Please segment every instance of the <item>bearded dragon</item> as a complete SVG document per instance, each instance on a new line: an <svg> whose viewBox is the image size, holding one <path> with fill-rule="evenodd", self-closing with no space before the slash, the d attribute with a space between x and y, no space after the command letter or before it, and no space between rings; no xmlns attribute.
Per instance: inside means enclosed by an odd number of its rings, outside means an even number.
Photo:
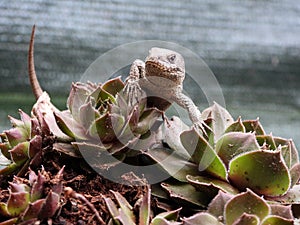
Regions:
<svg viewBox="0 0 300 225"><path fill-rule="evenodd" d="M131 107L141 100L141 96L153 96L165 100L170 103L174 102L188 111L189 117L192 122L194 127L201 131L205 136L206 134L205 128L211 130L202 120L200 111L191 99L183 93L183 82L185 78L185 64L182 55L172 50L154 47L150 49L149 54L144 61L137 59L132 63L129 75L126 80L126 84L124 90L125 94L128 95L128 102Z"/></svg>
<svg viewBox="0 0 300 225"><path fill-rule="evenodd" d="M183 93L183 83L185 76L185 65L183 57L178 53L174 51L166 49L153 47L149 52L149 54L144 62L138 59L133 62L130 69L129 75L126 81L124 92L127 96L129 106L133 107L147 92L147 96L152 96L155 102L156 97L165 100L164 104L157 106L158 108L163 110L167 108L171 102L175 102L180 106L186 109L194 126L202 131L206 136L206 132L204 128L211 129L202 121L200 111L191 99ZM35 26L33 26L30 42L28 58L28 70L31 86L34 94L37 100L42 95L43 91L39 83L35 72L33 50L34 52L34 38ZM153 105L156 106L154 101Z"/></svg>

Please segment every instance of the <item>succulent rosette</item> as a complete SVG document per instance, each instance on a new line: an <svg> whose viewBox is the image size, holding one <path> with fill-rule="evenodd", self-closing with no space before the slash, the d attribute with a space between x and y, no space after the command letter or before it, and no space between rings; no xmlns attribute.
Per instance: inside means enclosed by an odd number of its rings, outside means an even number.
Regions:
<svg viewBox="0 0 300 225"><path fill-rule="evenodd" d="M208 210L205 212L198 213L190 217L183 219L183 224L214 225L251 225L290 225L294 224L294 219L292 211L290 206L286 206L277 204L270 204L265 200L250 190L248 188L247 191L236 195L231 195L227 193L220 191L217 196L213 199L209 205Z"/></svg>
<svg viewBox="0 0 300 225"><path fill-rule="evenodd" d="M1 152L9 161L8 165L0 170L0 174L9 174L13 173L17 171L19 174L26 173L28 166L32 165L38 162L41 153L43 136L43 131L37 118L32 118L21 110L20 109L19 113L21 117L21 121L10 116L9 117L13 128L5 131L0 135L1 141L0 146Z"/></svg>
<svg viewBox="0 0 300 225"><path fill-rule="evenodd" d="M10 182L9 195L7 202L0 202L0 225L27 224L35 224L40 221L51 218L56 212L60 206L60 201L63 185L62 186L63 167L57 174L54 178L56 182L52 185L50 189L47 185L50 179L49 175L47 174L45 170L39 171L37 175L34 171L30 171L28 180L23 178L18 177L14 177L14 181Z"/></svg>
<svg viewBox="0 0 300 225"><path fill-rule="evenodd" d="M168 196L174 198L178 201L183 202L203 207L207 206L208 202L216 196L220 190L230 194L235 195L248 189L260 196L264 196L267 200L291 204L295 204L300 202L299 187L298 183L300 175L300 167L297 149L292 140L273 136L266 134L259 120L243 120L239 117L236 122L225 109L215 103L215 104L203 111L202 115L211 128L207 136L201 135L197 130L184 127L179 133L177 126L177 132L170 133L171 137L165 140L168 145L171 149L167 151L160 151L154 150L146 154L159 164L162 170L170 174L173 179L164 182L160 185L166 192ZM169 198L158 192L157 192L158 197ZM169 157L172 162L167 162L162 159ZM181 169L176 171L180 164Z"/></svg>
<svg viewBox="0 0 300 225"><path fill-rule="evenodd" d="M73 147L80 151L80 153L90 160L95 160L95 164L105 169L123 160L128 155L128 150L132 148L141 139L143 139L143 135L148 135L151 127L161 118L162 112L155 108L146 106L146 99L141 98L134 107L127 106L128 96L123 93L124 84L119 77L108 80L108 81L102 84L73 82L67 104L68 109L64 111L55 111L54 113L58 126L65 135L72 139L71 143ZM117 159L115 162L110 162L111 158L104 157L110 155ZM62 149L59 143L53 147Z"/></svg>

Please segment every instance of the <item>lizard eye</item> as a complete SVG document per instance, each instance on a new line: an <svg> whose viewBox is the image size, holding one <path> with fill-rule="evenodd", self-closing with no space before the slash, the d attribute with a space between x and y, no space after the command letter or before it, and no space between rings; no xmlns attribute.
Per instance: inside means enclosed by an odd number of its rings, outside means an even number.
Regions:
<svg viewBox="0 0 300 225"><path fill-rule="evenodd" d="M176 56L177 55L173 54L169 56L168 55L168 59L170 63L175 63Z"/></svg>

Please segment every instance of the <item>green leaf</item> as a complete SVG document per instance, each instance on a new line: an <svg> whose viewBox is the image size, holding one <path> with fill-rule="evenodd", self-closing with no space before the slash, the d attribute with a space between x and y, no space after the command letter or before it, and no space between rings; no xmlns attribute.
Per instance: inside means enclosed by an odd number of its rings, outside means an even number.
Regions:
<svg viewBox="0 0 300 225"><path fill-rule="evenodd" d="M292 168L294 165L299 163L299 156L298 151L294 143L291 139L286 139L278 137L274 137L273 139L277 148L281 150L281 153L285 161L288 168Z"/></svg>
<svg viewBox="0 0 300 225"><path fill-rule="evenodd" d="M256 134L257 135L265 135L265 132L260 122L259 123L259 119L255 119L257 120L247 120L243 121L243 124L246 129L246 132L251 132Z"/></svg>
<svg viewBox="0 0 300 225"><path fill-rule="evenodd" d="M295 221L290 219L290 220L282 218L283 217L273 216L269 216L263 220L261 224L262 225L293 225Z"/></svg>
<svg viewBox="0 0 300 225"><path fill-rule="evenodd" d="M241 217L244 213L256 215L260 220L264 219L270 212L270 208L266 202L261 198L255 194L255 193L248 189L247 192L242 193L237 195L230 200L228 202L226 206L225 207L225 220L227 225L231 225Z"/></svg>
<svg viewBox="0 0 300 225"><path fill-rule="evenodd" d="M107 113L102 116L94 121L94 122L90 128L90 135L95 138L100 138L100 140L104 143L110 142L117 138L115 137L120 133L123 126L124 126L125 120L121 115Z"/></svg>
<svg viewBox="0 0 300 225"><path fill-rule="evenodd" d="M231 133L227 133L220 138L216 144L215 150L216 152L225 164L227 168L231 159L240 154L254 150L259 150L260 148L253 133L229 132Z"/></svg>
<svg viewBox="0 0 300 225"><path fill-rule="evenodd" d="M257 140L260 146L263 146L264 149L272 150L276 150L277 148L276 144L274 140L274 137L271 135L256 135Z"/></svg>
<svg viewBox="0 0 300 225"><path fill-rule="evenodd" d="M120 206L121 210L119 210L120 213L120 217L126 218L126 221L131 221L133 225L135 223L132 221L136 221L135 217L133 213L133 208L123 196L118 192L112 191L111 189L111 191L114 195L117 201L119 206ZM124 223L127 224L132 224L130 223ZM122 216L121 214L122 212L123 214Z"/></svg>
<svg viewBox="0 0 300 225"><path fill-rule="evenodd" d="M73 118L69 111L64 111L62 112L56 112L54 113L56 121L58 126L61 130L63 132L70 137L74 139L84 140L88 139L87 138L84 127L81 125L75 120Z"/></svg>
<svg viewBox="0 0 300 225"><path fill-rule="evenodd" d="M186 159L175 152L167 148L161 148L157 149L151 149L150 151L144 152L143 153L151 158L165 171L171 176L176 179L182 182L187 182L186 177L186 176L190 174L192 175L196 175L199 173L197 168L198 168L196 164L190 162Z"/></svg>
<svg viewBox="0 0 300 225"><path fill-rule="evenodd" d="M0 202L0 215L1 215L5 217L10 217L11 216L7 208L7 204L3 202Z"/></svg>
<svg viewBox="0 0 300 225"><path fill-rule="evenodd" d="M285 195L281 196L273 197L267 197L268 200L271 200L283 203L284 204L300 204L300 184L296 184L298 185L295 185L289 190L288 191Z"/></svg>
<svg viewBox="0 0 300 225"><path fill-rule="evenodd" d="M236 189L236 188L232 186L227 182L215 178L211 178L202 176L193 176L189 175L188 174L187 179L192 185L196 187L197 190L204 192L209 196L215 197L219 191L220 190L221 190L226 193L232 194L236 194L240 192Z"/></svg>
<svg viewBox="0 0 300 225"><path fill-rule="evenodd" d="M27 129L25 129L21 127L18 127L10 129L6 131L4 131L4 132L11 147L14 147L20 143L23 142L27 141L29 138L29 136L26 130Z"/></svg>
<svg viewBox="0 0 300 225"><path fill-rule="evenodd" d="M30 202L30 194L27 192L18 192L14 193L10 193L10 196L7 203L7 209L10 215L14 217L20 215L26 209Z"/></svg>
<svg viewBox="0 0 300 225"><path fill-rule="evenodd" d="M27 141L25 142L19 143L19 144L15 146L12 150L10 150L11 157L13 162L17 164L17 165L21 165L26 162L29 157L28 153L29 151L29 147L30 143Z"/></svg>
<svg viewBox="0 0 300 225"><path fill-rule="evenodd" d="M114 202L113 202L111 198L107 198L103 196L105 202L109 212L111 216L115 223L119 225L120 224L117 219L119 216L119 212L117 207Z"/></svg>
<svg viewBox="0 0 300 225"><path fill-rule="evenodd" d="M102 89L106 91L112 95L114 96L124 88L124 84L122 80L121 81L120 77L116 77L118 78L114 78L107 81L102 85Z"/></svg>
<svg viewBox="0 0 300 225"><path fill-rule="evenodd" d="M161 213L156 216L155 217L151 222L151 225L176 225L176 224L180 225L180 223L173 222L173 221L177 221L178 217L179 217L179 213L181 209L181 208L178 209Z"/></svg>
<svg viewBox="0 0 300 225"><path fill-rule="evenodd" d="M250 188L256 193L268 196L278 196L282 195L286 193L290 187L291 180L289 172L283 160L279 151L260 151L254 151L248 152L238 156L231 161L229 165L229 172L228 176L231 182L237 187L241 190L245 190L246 188Z"/></svg>
<svg viewBox="0 0 300 225"><path fill-rule="evenodd" d="M197 191L194 186L190 185L192 184L177 182L166 182L168 181L161 183L162 188L167 191L169 196L173 199L181 204L200 207L204 208L207 207L207 206L211 199L204 192Z"/></svg>
<svg viewBox="0 0 300 225"><path fill-rule="evenodd" d="M205 212L201 212L187 218L183 218L183 225L217 225L221 225L223 224L219 222L217 218L216 218L210 214Z"/></svg>
<svg viewBox="0 0 300 225"><path fill-rule="evenodd" d="M260 223L258 216L245 213L243 213L234 223L234 225L259 225Z"/></svg>
<svg viewBox="0 0 300 225"><path fill-rule="evenodd" d="M186 131L183 132L180 137L182 143L185 148L189 153L194 161L199 165L198 168L199 171L205 171L218 178L225 180L227 179L227 174L225 166L219 157L206 140L193 128L192 130Z"/></svg>
<svg viewBox="0 0 300 225"><path fill-rule="evenodd" d="M243 123L242 122L241 117L239 117L237 121L228 126L226 130L225 129L225 133L234 132L240 132L245 133L246 131L246 129Z"/></svg>
<svg viewBox="0 0 300 225"><path fill-rule="evenodd" d="M150 223L151 211L150 202L151 204L151 192L149 187L144 195L143 195L140 207L139 214L139 225L148 225Z"/></svg>

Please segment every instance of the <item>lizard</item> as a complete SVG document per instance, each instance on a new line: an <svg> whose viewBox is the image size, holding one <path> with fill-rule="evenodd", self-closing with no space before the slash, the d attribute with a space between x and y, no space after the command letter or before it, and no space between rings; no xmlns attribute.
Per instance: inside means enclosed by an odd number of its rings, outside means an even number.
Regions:
<svg viewBox="0 0 300 225"><path fill-rule="evenodd" d="M127 77L124 91L127 96L130 108L140 101L142 95L158 97L171 103L175 102L180 106L187 110L190 119L196 129L201 131L207 137L206 129L211 130L204 122L201 117L201 112L191 99L183 93L183 82L185 78L185 64L183 56L177 52L167 49L154 47L150 49L149 54L144 61L138 59L133 62L130 68L129 76Z"/></svg>
<svg viewBox="0 0 300 225"><path fill-rule="evenodd" d="M124 92L128 96L128 100L129 107L132 106L140 100L145 94L144 89L148 95L161 98L167 102L161 107L165 108L168 107L168 103L176 102L180 106L187 110L189 117L192 122L194 127L201 131L205 136L206 134L205 128L210 129L202 120L200 111L191 99L183 93L183 82L185 78L185 65L183 57L178 53L172 50L154 47L149 52L149 54L146 58L145 62L138 59L132 63L129 74L125 82ZM34 94L37 101L44 92L39 84L35 70L34 61L34 40L35 26L33 26L30 41L28 56L28 70L30 83Z"/></svg>

